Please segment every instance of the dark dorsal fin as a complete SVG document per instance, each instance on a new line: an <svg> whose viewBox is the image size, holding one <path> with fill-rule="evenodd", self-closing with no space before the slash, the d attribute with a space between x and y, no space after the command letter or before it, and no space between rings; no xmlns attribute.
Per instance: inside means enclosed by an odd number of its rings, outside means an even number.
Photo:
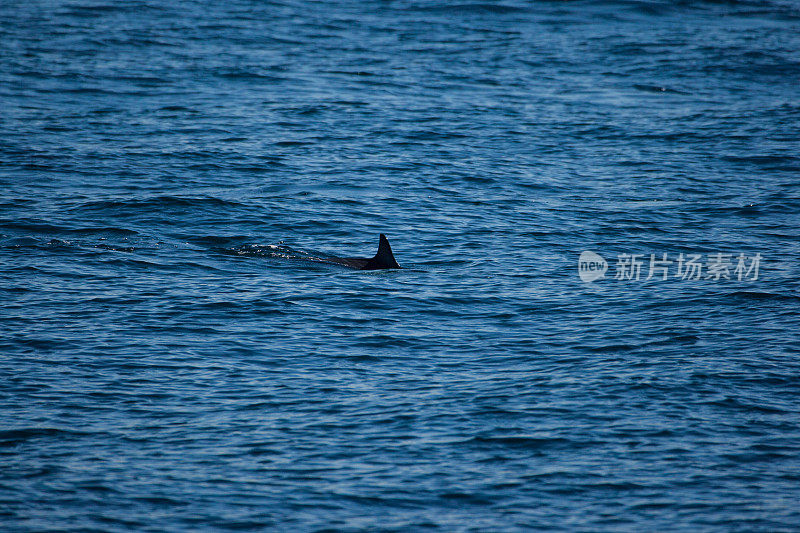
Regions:
<svg viewBox="0 0 800 533"><path fill-rule="evenodd" d="M368 261L362 269L364 270L387 269L399 269L401 268L395 259L388 241L384 234L380 234L379 246L376 255Z"/></svg>

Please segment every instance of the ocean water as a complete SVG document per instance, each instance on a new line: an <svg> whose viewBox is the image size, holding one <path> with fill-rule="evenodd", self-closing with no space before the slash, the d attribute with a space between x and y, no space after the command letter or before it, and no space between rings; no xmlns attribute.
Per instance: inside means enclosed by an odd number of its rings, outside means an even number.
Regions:
<svg viewBox="0 0 800 533"><path fill-rule="evenodd" d="M338 1L6 0L0 4L0 523L2 531L799 531L800 514L800 4L793 1L694 1L446 2L430 0ZM363 272L319 261L326 256L372 256L381 232L388 236L402 270Z"/></svg>

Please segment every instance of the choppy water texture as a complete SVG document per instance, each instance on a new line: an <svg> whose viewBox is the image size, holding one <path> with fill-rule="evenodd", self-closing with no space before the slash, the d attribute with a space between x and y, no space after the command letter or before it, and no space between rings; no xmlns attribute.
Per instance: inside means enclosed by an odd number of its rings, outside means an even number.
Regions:
<svg viewBox="0 0 800 533"><path fill-rule="evenodd" d="M616 2L254 1L11 1L0 5L0 354L0 523L6 531L223 531L227 530L440 531L789 531L800 525L800 283L800 142L800 5L794 2ZM647 278L649 255L762 254L758 280ZM327 255L370 256L382 231L388 235L403 271L357 272L314 260ZM610 262L606 278L587 284L578 277L578 255L593 250ZM645 263L639 281L615 279L617 257L641 253Z"/></svg>

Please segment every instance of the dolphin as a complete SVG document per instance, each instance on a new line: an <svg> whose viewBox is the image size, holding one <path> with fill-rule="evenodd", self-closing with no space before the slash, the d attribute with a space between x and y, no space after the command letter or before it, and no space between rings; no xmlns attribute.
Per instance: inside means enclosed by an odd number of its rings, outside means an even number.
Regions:
<svg viewBox="0 0 800 533"><path fill-rule="evenodd" d="M325 261L360 270L398 269L401 268L395 259L388 241L384 234L380 234L378 250L374 257L370 258L360 258L356 257L352 258L326 257Z"/></svg>

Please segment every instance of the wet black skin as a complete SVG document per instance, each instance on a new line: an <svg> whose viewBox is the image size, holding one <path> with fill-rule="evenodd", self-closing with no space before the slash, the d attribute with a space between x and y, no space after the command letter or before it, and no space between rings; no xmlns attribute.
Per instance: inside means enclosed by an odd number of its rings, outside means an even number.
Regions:
<svg viewBox="0 0 800 533"><path fill-rule="evenodd" d="M401 269L401 268L395 259L388 241L384 234L380 234L380 237L378 250L374 257L370 258L338 258L334 257L326 258L327 261L359 270Z"/></svg>

